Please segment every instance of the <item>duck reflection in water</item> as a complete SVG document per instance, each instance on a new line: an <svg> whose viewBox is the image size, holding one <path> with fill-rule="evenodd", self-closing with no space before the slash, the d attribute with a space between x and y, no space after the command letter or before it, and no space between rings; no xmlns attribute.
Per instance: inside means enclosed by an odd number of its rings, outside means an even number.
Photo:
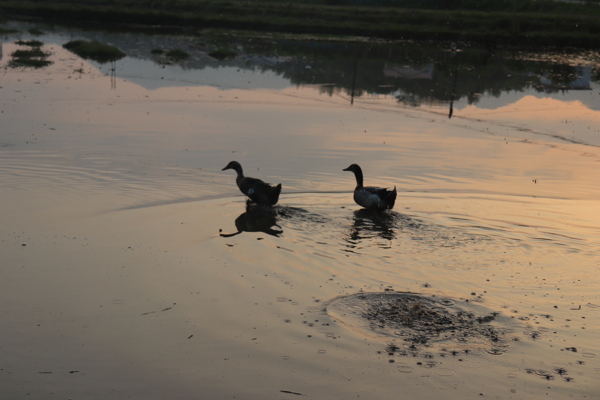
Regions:
<svg viewBox="0 0 600 400"><path fill-rule="evenodd" d="M220 237L231 237L239 234L243 232L262 232L272 236L278 237L283 232L281 228L277 223L277 214L275 210L269 206L255 203L248 200L246 204L246 211L237 217L235 221L235 225L238 231L234 233L228 234L221 233Z"/></svg>
<svg viewBox="0 0 600 400"><path fill-rule="evenodd" d="M395 230L397 221L396 213L385 213L364 209L354 210L354 222L350 229L350 233L344 238L350 244L352 248L364 240L380 238L387 241L391 241L396 238L396 234ZM389 243L382 245L380 247L390 248Z"/></svg>

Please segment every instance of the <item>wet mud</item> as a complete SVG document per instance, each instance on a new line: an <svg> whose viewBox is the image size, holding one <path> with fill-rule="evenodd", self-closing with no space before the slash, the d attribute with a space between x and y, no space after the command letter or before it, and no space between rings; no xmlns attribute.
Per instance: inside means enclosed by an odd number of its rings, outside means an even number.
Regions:
<svg viewBox="0 0 600 400"><path fill-rule="evenodd" d="M389 292L377 293L360 293L340 297L327 302L325 309L333 316L340 319L344 324L347 320L351 328L364 330L393 341L385 347L388 352L404 355L433 351L455 355L459 353L467 353L477 350L482 350L493 355L503 354L509 346L510 341L521 340L513 334L518 325L498 312L490 310L480 305L469 304L468 300L457 301L452 299L407 292L394 292L391 288Z"/></svg>

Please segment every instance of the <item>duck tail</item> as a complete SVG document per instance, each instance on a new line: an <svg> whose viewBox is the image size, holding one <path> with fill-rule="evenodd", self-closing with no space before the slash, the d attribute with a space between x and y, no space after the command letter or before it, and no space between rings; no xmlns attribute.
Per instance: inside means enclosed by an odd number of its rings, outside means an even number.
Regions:
<svg viewBox="0 0 600 400"><path fill-rule="evenodd" d="M389 191L388 194L387 198L386 196L386 201L388 205L388 209L392 209L394 207L397 194L396 188L395 185L393 191Z"/></svg>
<svg viewBox="0 0 600 400"><path fill-rule="evenodd" d="M281 191L282 187L281 183L276 186L270 188L268 192L268 196L269 202L271 205L275 205L278 201Z"/></svg>

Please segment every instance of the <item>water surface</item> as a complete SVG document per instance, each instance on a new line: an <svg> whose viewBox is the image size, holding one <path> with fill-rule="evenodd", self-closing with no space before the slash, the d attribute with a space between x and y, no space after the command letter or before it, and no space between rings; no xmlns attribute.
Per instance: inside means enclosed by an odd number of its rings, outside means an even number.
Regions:
<svg viewBox="0 0 600 400"><path fill-rule="evenodd" d="M594 398L599 392L598 289L600 205L597 54L518 53L427 45L306 42L290 40L168 37L84 32L46 27L39 37L54 64L42 69L6 68L18 40L34 38L27 33L2 37L0 176L2 205L2 314L0 388L10 398L275 398L399 398ZM500 348L487 342L443 343L413 348L397 334L372 329L367 320L342 307L326 310L334 301L361 293L413 292L485 314L495 312L507 339ZM247 174L284 186L273 226L248 217L232 171L220 171L231 159L241 162ZM363 167L367 184L398 187L397 206L387 217L364 213L352 200L353 176L341 170L353 162ZM130 55L113 65L88 62L61 48L72 38L98 39L116 45ZM157 47L187 49L192 57L183 63L167 65L149 52ZM213 45L237 48L238 57L220 62L206 55ZM388 352L391 343L400 351Z"/></svg>

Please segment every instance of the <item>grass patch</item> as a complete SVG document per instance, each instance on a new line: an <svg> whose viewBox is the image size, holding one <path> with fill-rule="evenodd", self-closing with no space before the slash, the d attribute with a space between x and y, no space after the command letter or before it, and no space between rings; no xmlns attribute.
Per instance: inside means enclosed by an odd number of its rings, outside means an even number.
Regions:
<svg viewBox="0 0 600 400"><path fill-rule="evenodd" d="M34 48L27 50L21 50L23 49L16 50L11 54L12 58L8 64L11 68L21 67L25 67L42 68L53 63L46 58L51 54L43 52L40 48L42 44L39 46L34 46Z"/></svg>
<svg viewBox="0 0 600 400"><path fill-rule="evenodd" d="M15 51L11 54L13 58L29 58L27 59L36 58L45 58L49 56L49 54L48 53L44 53L41 49L37 48L30 50L17 50Z"/></svg>
<svg viewBox="0 0 600 400"><path fill-rule="evenodd" d="M211 57L220 61L221 61L235 57L238 54L235 52L224 48L220 48L218 49L213 51L207 54Z"/></svg>
<svg viewBox="0 0 600 400"><path fill-rule="evenodd" d="M36 28L33 28L28 30L28 32L32 35L36 36L40 36L44 34L44 32Z"/></svg>
<svg viewBox="0 0 600 400"><path fill-rule="evenodd" d="M43 59L29 58L14 58L9 62L8 66L13 68L22 67L43 68L53 63L48 60Z"/></svg>
<svg viewBox="0 0 600 400"><path fill-rule="evenodd" d="M151 50L151 54L158 55L160 55L164 54L164 50L159 48L156 48Z"/></svg>
<svg viewBox="0 0 600 400"><path fill-rule="evenodd" d="M119 60L127 55L114 46L101 43L97 41L74 40L63 45L64 48L76 54L85 59L90 59L102 63Z"/></svg>
<svg viewBox="0 0 600 400"><path fill-rule="evenodd" d="M16 40L15 44L24 46L35 47L39 48L40 47L43 45L43 42L36 40L30 40L26 41L21 40L17 41Z"/></svg>
<svg viewBox="0 0 600 400"><path fill-rule="evenodd" d="M30 17L67 23L96 24L106 27L120 24L150 27L159 30L165 27L177 27L188 32L197 32L210 29L227 29L276 32L292 34L358 36L396 40L403 39L427 39L453 41L459 40L496 44L579 46L596 47L600 30L600 0L588 0L583 3L573 3L544 0L349 0L302 0L294 2L286 0L154 0L70 0L32 1L0 0L0 12L8 16Z"/></svg>
<svg viewBox="0 0 600 400"><path fill-rule="evenodd" d="M181 61L186 59L190 57L189 53L183 50L179 49L174 49L169 51L165 54L169 59L170 59L174 61Z"/></svg>

